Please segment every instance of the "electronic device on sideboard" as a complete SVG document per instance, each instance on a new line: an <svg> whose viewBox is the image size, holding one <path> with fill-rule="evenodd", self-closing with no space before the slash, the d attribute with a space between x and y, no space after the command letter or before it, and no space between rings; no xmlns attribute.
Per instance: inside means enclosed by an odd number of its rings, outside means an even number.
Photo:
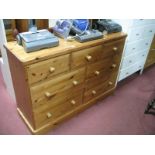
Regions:
<svg viewBox="0 0 155 155"><path fill-rule="evenodd" d="M110 33L121 32L122 30L122 26L110 19L101 19L97 20L98 19L94 20L93 19L92 26L93 28L98 30L102 32L110 34Z"/></svg>
<svg viewBox="0 0 155 155"><path fill-rule="evenodd" d="M57 20L55 27L53 27L53 33L58 36L62 38L67 39L67 38L69 35L71 28L72 24L72 20L66 19L64 20Z"/></svg>
<svg viewBox="0 0 155 155"><path fill-rule="evenodd" d="M27 32L23 32L18 34L16 37L18 44L23 46L26 52L30 52L40 50L44 48L48 48L57 46L59 45L59 41L57 37L53 34L49 32L49 31L45 29L39 30L37 30L36 24L34 19L30 19L29 22L29 31Z"/></svg>
<svg viewBox="0 0 155 155"><path fill-rule="evenodd" d="M103 34L97 30L91 30L90 28L90 24L88 19L75 19L71 20L64 20L61 22L60 22L59 21L53 29L55 34L59 34L57 35L60 36L64 38L71 38L76 40L80 42L84 42L92 40L99 39L103 37ZM63 34L66 34L67 32L68 36ZM60 24L60 23L61 23L61 27ZM70 25L68 26L65 25Z"/></svg>

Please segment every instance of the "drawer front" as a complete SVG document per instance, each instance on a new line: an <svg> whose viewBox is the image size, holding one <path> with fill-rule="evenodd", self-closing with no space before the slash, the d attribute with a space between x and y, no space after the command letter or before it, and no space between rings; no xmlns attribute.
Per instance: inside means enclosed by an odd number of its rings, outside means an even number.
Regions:
<svg viewBox="0 0 155 155"><path fill-rule="evenodd" d="M33 64L27 67L27 71L29 84L35 83L53 76L54 75L68 71L69 71L69 55L63 55L65 56L61 56L54 58L50 59L45 61L39 62L35 64Z"/></svg>
<svg viewBox="0 0 155 155"><path fill-rule="evenodd" d="M85 90L87 91L94 88L95 87L105 83L106 80L106 84L108 82L110 82L110 84L115 85L116 80L118 73L117 71L115 71L105 70L101 72L102 73L92 78L86 80L85 85Z"/></svg>
<svg viewBox="0 0 155 155"><path fill-rule="evenodd" d="M41 106L45 106L47 105L54 106L58 104L62 101L66 100L68 98L72 97L73 94L77 92L76 91L83 89L84 85L84 82L85 68L81 68L81 69L66 74L56 78L40 84L32 87L30 88L31 96L32 103L34 108Z"/></svg>
<svg viewBox="0 0 155 155"><path fill-rule="evenodd" d="M55 107L49 108L45 110L36 109L34 112L34 116L36 125L36 128L40 127L49 123L55 122L53 121L58 121L59 119L60 118L61 118L66 114L71 111L75 110L78 106L82 105L82 94L84 94L79 92L77 96L68 100L69 101L63 102L57 106Z"/></svg>
<svg viewBox="0 0 155 155"><path fill-rule="evenodd" d="M85 90L84 97L84 103L90 102L89 101L94 99L107 91L115 87L115 83L109 80L109 79L106 81L103 82L105 83L100 83L100 84L86 91Z"/></svg>
<svg viewBox="0 0 155 155"><path fill-rule="evenodd" d="M124 45L125 40L123 38L122 40L114 41L110 43L105 43L102 45L97 46L87 49L82 50L77 52L73 52L72 54L72 58L71 67L74 68L85 65L91 63L101 60L102 60L107 57L110 57L114 55L120 55L118 54L122 53Z"/></svg>
<svg viewBox="0 0 155 155"><path fill-rule="evenodd" d="M135 54L124 58L121 65L121 69L127 68L128 67L135 63L137 58L136 59Z"/></svg>
<svg viewBox="0 0 155 155"><path fill-rule="evenodd" d="M133 26L132 24L133 27L137 26L141 26L145 25L149 23L149 20L147 19L134 19L133 22Z"/></svg>
<svg viewBox="0 0 155 155"><path fill-rule="evenodd" d="M127 68L120 71L119 77L119 81L131 75L139 70L143 68L144 62L145 61L141 61L137 62L131 66Z"/></svg>
<svg viewBox="0 0 155 155"><path fill-rule="evenodd" d="M128 36L128 41L135 41L141 39L143 39L144 31L144 25L143 27L131 28Z"/></svg>
<svg viewBox="0 0 155 155"><path fill-rule="evenodd" d="M147 50L142 50L142 51L135 53L129 56L124 58L122 62L121 69L124 69L129 67L130 66L131 66L136 63L140 61L144 61L146 59L147 55Z"/></svg>
<svg viewBox="0 0 155 155"><path fill-rule="evenodd" d="M135 42L129 43L126 45L124 53L124 57L129 56L127 55L133 54L139 51L146 49L148 50L150 46L152 38L145 38L147 39L143 39Z"/></svg>
<svg viewBox="0 0 155 155"><path fill-rule="evenodd" d="M155 25L149 25L147 26L146 27L145 25L143 34L145 37L150 36L152 38L153 38L155 31L154 32L155 28L154 29Z"/></svg>
<svg viewBox="0 0 155 155"><path fill-rule="evenodd" d="M103 76L105 75L103 74L107 74L110 73L114 71L117 71L119 67L119 65L116 61L116 59L115 61L112 57L108 57L106 58L101 61L88 65L87 69L86 78L88 79L100 76L100 75Z"/></svg>

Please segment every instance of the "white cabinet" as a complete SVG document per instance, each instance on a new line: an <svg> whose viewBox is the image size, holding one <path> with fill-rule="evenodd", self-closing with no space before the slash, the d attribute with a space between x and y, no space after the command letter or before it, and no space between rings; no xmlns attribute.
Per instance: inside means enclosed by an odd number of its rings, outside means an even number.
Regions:
<svg viewBox="0 0 155 155"><path fill-rule="evenodd" d="M140 70L142 71L145 63L150 46L155 32L155 20L153 19L143 19L125 20L120 20L116 19L115 21L122 25L123 29L123 31L127 33L128 34L125 45L123 55L121 64L120 69L118 80L119 81L123 79Z"/></svg>

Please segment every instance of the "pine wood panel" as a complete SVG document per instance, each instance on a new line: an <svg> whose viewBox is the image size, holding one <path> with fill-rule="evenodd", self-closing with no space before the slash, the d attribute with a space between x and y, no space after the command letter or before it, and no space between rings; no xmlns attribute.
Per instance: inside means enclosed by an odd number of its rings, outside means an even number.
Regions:
<svg viewBox="0 0 155 155"><path fill-rule="evenodd" d="M40 62L33 64L27 67L27 71L29 84L35 83L51 77L53 76L64 72L69 71L69 55L67 55L69 54L65 55L54 58Z"/></svg>
<svg viewBox="0 0 155 155"><path fill-rule="evenodd" d="M56 105L60 103L58 102L64 101L68 98L70 98L74 93L74 92L78 93L78 89L79 90L83 89L84 85L83 83L84 83L85 68L81 68L81 69L70 72L63 75L50 80L45 82L41 84L39 84L30 88L31 94L32 103L34 107L38 107L42 105L46 105L50 104L51 106L51 107ZM47 92L51 94L50 95L49 97L47 96L46 95ZM77 82L75 86L75 81Z"/></svg>
<svg viewBox="0 0 155 155"><path fill-rule="evenodd" d="M115 81L113 82L108 79L109 80L103 81L105 82L99 83L99 84L94 86L90 89L86 91L85 90L84 97L84 103L86 103L92 100L98 96L99 96L109 90L114 88L115 86Z"/></svg>
<svg viewBox="0 0 155 155"><path fill-rule="evenodd" d="M151 45L150 50L147 57L145 64L145 68L146 68L154 64L155 64L155 35Z"/></svg>
<svg viewBox="0 0 155 155"><path fill-rule="evenodd" d="M100 61L94 63L90 65L88 65L87 69L86 78L88 79L90 78L100 76L98 75L102 74L103 71L104 73L105 74L104 70L105 72L105 70L111 73L113 71L117 70L119 66L119 64L115 62L116 61L111 58L113 57L108 57Z"/></svg>
<svg viewBox="0 0 155 155"><path fill-rule="evenodd" d="M96 40L83 43L80 43L76 41L68 42L64 41L63 39L59 39L60 43L59 42L59 46L47 49L43 49L35 52L27 53L25 52L23 47L18 45L17 42L9 42L5 45L5 49L6 48L20 60L23 64L23 65L32 64L36 62L37 62L50 58L58 56L65 54L70 53L74 51L77 51L88 48L103 44L110 41L114 41L120 39L127 37L125 36L127 35L122 32L118 33L116 33L108 35L105 35L103 39L98 39Z"/></svg>
<svg viewBox="0 0 155 155"><path fill-rule="evenodd" d="M13 85L15 93L17 104L17 106L23 114L27 119L33 128L34 128L34 122L32 110L31 98L30 97L29 87L26 78L27 80L27 74L26 76L25 70L23 66L14 55L12 55L8 50L7 52L8 59L9 61L9 65L12 77L13 83Z"/></svg>
<svg viewBox="0 0 155 155"><path fill-rule="evenodd" d="M114 41L110 43L106 43L101 45L89 48L76 52L74 52L72 53L71 62L72 60L71 68L75 68L91 63L101 60L102 60L107 57L111 57L116 55L120 55L121 51L122 52L124 45L123 47L124 43L124 39L119 40L115 41Z"/></svg>
<svg viewBox="0 0 155 155"><path fill-rule="evenodd" d="M36 128L40 127L48 123L50 123L54 121L54 120L60 118L58 117L63 117L66 113L71 111L75 109L78 106L82 104L82 98L83 92L79 92L77 96L76 97L69 100L64 103L60 104L53 108L49 108L48 110L44 110L40 111L35 110L34 115L36 126ZM76 102L75 103L74 105L72 101Z"/></svg>
<svg viewBox="0 0 155 155"><path fill-rule="evenodd" d="M89 106L108 94L112 93L116 85L116 81L126 35L123 33L117 33L113 35L108 35L103 39L96 40L85 43L71 42L66 42L60 39L60 45L57 47L44 50L32 53L26 53L18 47L18 49L16 45L10 44L8 52L11 57L14 57L15 65L16 63L21 67L15 67L11 68L12 72L11 73L15 80L14 88L18 86L18 79L20 82L20 76L18 75L16 78L16 73L21 73L21 80L24 84L24 87L22 87L22 83L20 83L20 89L16 90L17 95L19 99L17 102L19 103L18 110L20 114L30 129L34 133L41 133L46 130L54 127L58 123L75 114ZM83 60L85 54L91 54L95 59L91 62ZM21 97L22 92L22 88L25 97L26 94L27 98L26 101L20 101L25 99ZM52 73L49 74L49 68L52 69ZM12 65L14 62L9 63ZM16 70L22 70L19 72Z"/></svg>

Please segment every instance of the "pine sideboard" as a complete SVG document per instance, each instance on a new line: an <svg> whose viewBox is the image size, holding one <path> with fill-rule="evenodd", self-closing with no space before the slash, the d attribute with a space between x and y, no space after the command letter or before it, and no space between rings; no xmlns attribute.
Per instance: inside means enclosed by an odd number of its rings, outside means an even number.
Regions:
<svg viewBox="0 0 155 155"><path fill-rule="evenodd" d="M4 47L6 48L15 92L18 112L28 127L33 134L43 134L50 130L64 120L68 119L87 108L109 95L115 90L123 49L126 37L125 33L122 32L109 35L105 35L102 39L81 43L74 41L68 42L61 39L59 46L52 48L44 49L30 53L25 52L22 46L19 46L15 41L7 43Z"/></svg>

